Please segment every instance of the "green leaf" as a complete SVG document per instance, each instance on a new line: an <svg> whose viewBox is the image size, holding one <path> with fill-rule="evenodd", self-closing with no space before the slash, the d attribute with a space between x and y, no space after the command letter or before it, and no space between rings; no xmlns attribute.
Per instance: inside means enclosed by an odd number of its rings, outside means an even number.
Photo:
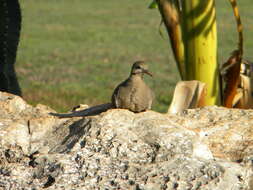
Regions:
<svg viewBox="0 0 253 190"><path fill-rule="evenodd" d="M159 26L159 33L162 38L165 39L165 38L162 31L162 27L163 23L164 23L162 19L161 20Z"/></svg>
<svg viewBox="0 0 253 190"><path fill-rule="evenodd" d="M153 0L149 6L147 7L150 9L154 9L158 8L158 6L156 0Z"/></svg>

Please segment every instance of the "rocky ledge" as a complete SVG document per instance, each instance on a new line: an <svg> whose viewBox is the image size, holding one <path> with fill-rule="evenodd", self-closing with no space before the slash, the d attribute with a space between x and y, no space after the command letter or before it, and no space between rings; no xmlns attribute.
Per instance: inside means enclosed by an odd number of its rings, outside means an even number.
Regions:
<svg viewBox="0 0 253 190"><path fill-rule="evenodd" d="M0 189L34 189L57 189L104 190L108 189L135 190L198 190L249 190L253 189L253 174L252 170L253 162L253 110L228 109L219 107L206 107L201 109L187 110L180 115L164 114L151 111L135 114L126 110L114 109L96 116L82 118L60 119L47 114L54 110L42 105L33 107L25 102L22 98L6 93L0 93Z"/></svg>

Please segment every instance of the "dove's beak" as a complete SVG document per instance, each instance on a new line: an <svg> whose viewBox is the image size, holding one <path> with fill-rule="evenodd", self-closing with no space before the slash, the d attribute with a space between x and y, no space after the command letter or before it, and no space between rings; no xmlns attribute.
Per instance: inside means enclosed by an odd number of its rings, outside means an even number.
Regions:
<svg viewBox="0 0 253 190"><path fill-rule="evenodd" d="M152 76L154 75L147 70L142 71L147 74L152 77L154 77Z"/></svg>

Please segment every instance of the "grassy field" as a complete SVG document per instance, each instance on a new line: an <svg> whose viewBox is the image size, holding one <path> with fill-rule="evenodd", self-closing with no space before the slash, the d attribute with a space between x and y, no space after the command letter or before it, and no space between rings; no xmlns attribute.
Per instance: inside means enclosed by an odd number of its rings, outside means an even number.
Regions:
<svg viewBox="0 0 253 190"><path fill-rule="evenodd" d="M130 0L109 0L105 1L83 0L20 0L23 18L21 41L19 47L16 67L24 97L28 102L34 105L40 103L48 105L59 111L66 111L76 105L83 103L90 105L108 102L115 86L129 75L130 66L134 60L146 60L155 78L146 77L147 82L155 92L156 98L153 109L157 111L165 112L171 100L175 85L179 79L175 64L167 38L163 39L158 32L160 17L157 10L151 10L147 9L149 1L140 0L136 1ZM237 45L237 37L234 20L228 0L218 0L217 5L217 12L219 31L219 61L223 62ZM253 61L253 12L249 10L253 6L250 0L242 0L239 4L245 31L245 57Z"/></svg>

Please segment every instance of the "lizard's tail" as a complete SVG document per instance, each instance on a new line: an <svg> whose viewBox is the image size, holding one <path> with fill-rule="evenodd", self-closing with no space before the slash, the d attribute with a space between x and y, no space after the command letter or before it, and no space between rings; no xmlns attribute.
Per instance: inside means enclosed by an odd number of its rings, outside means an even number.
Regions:
<svg viewBox="0 0 253 190"><path fill-rule="evenodd" d="M91 116L99 114L108 110L109 109L115 108L114 107L112 103L105 103L107 104L102 104L91 107L83 110L77 111L75 111L71 113L48 113L51 115L61 118L65 118L78 117Z"/></svg>

